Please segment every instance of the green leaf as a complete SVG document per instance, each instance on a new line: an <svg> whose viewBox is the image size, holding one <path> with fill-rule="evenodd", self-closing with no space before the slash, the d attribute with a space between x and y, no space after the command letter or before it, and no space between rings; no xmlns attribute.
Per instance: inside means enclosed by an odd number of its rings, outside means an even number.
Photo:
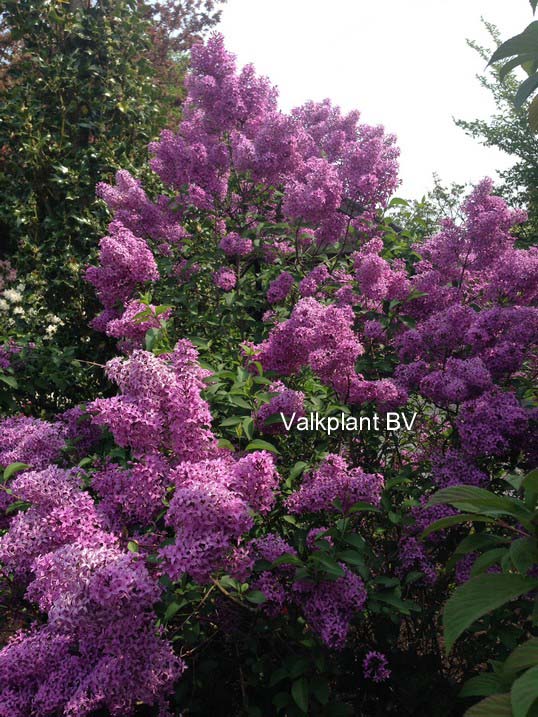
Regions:
<svg viewBox="0 0 538 717"><path fill-rule="evenodd" d="M164 622L167 622L173 618L176 613L181 609L181 605L175 602L171 602L167 607L163 617Z"/></svg>
<svg viewBox="0 0 538 717"><path fill-rule="evenodd" d="M305 461L296 462L290 471L289 476L289 480L293 480L301 474L308 465Z"/></svg>
<svg viewBox="0 0 538 717"><path fill-rule="evenodd" d="M501 683L499 677L494 673L484 673L473 677L466 681L458 696L459 698L474 697L484 697L498 693L501 687Z"/></svg>
<svg viewBox="0 0 538 717"><path fill-rule="evenodd" d="M0 381L2 381L6 384L12 388L16 389L18 388L18 384L15 378L14 377L1 374L0 377Z"/></svg>
<svg viewBox="0 0 538 717"><path fill-rule="evenodd" d="M243 430L246 436L249 440L252 439L253 434L254 430L254 423L253 419L250 416L243 419Z"/></svg>
<svg viewBox="0 0 538 717"><path fill-rule="evenodd" d="M511 690L511 703L514 717L526 717L531 707L538 698L538 665L529 669L513 683Z"/></svg>
<svg viewBox="0 0 538 717"><path fill-rule="evenodd" d="M528 537L530 538L521 538L514 541L510 547L510 559L518 571L525 574L532 566L538 564L538 549L536 539Z"/></svg>
<svg viewBox="0 0 538 717"><path fill-rule="evenodd" d="M127 545L127 548L130 552L134 553L138 553L139 551L139 544L134 541L129 541Z"/></svg>
<svg viewBox="0 0 538 717"><path fill-rule="evenodd" d="M341 577L344 575L344 571L340 565L333 559L326 555L320 552L311 554L311 559L322 567L324 571L336 577Z"/></svg>
<svg viewBox="0 0 538 717"><path fill-rule="evenodd" d="M487 551L481 555L474 561L471 571L471 576L473 577L484 572L493 565L500 563L501 560L508 552L507 548L496 548Z"/></svg>
<svg viewBox="0 0 538 717"><path fill-rule="evenodd" d="M461 634L477 620L486 614L500 607L509 601L529 592L538 586L538 579L529 578L513 574L487 574L472 578L464 584L457 588L446 604L443 614L445 649L448 654Z"/></svg>
<svg viewBox="0 0 538 717"><path fill-rule="evenodd" d="M265 602L267 598L263 592L259 591L252 591L246 596L247 600L255 604L261 604Z"/></svg>
<svg viewBox="0 0 538 717"><path fill-rule="evenodd" d="M10 464L4 469L3 476L3 482L6 482L16 473L30 468L31 466L25 463L19 462L15 462Z"/></svg>
<svg viewBox="0 0 538 717"><path fill-rule="evenodd" d="M458 485L442 489L433 495L429 501L428 505L445 504L450 504L462 511L494 516L507 514L516 517L522 522L529 523L534 517L532 512L525 508L521 501L509 497L496 495L489 491L472 486Z"/></svg>
<svg viewBox="0 0 538 717"><path fill-rule="evenodd" d="M507 693L490 696L476 704L466 711L464 717L513 717L511 708L510 695Z"/></svg>
<svg viewBox="0 0 538 717"><path fill-rule="evenodd" d="M535 469L526 475L523 479L521 486L525 493L526 500L527 504L533 507L538 499L538 469ZM538 98L534 99L532 104L536 104L537 122L538 124Z"/></svg>
<svg viewBox="0 0 538 717"><path fill-rule="evenodd" d="M246 448L247 451L262 450L266 450L278 454L279 452L276 447L272 444L264 440L259 439L255 439L248 444Z"/></svg>
<svg viewBox="0 0 538 717"><path fill-rule="evenodd" d="M517 55L529 53L536 54L538 50L538 22L534 21L524 31L524 32L513 37L501 44L493 54L490 59L488 65L489 65L502 59L506 59Z"/></svg>
<svg viewBox="0 0 538 717"><path fill-rule="evenodd" d="M235 451L235 447L234 446L229 440L225 439L219 439L218 443L218 447L221 448L227 448L233 451Z"/></svg>
<svg viewBox="0 0 538 717"><path fill-rule="evenodd" d="M536 12L536 8L538 4L538 0L530 0L530 4L534 14L535 10Z"/></svg>
<svg viewBox="0 0 538 717"><path fill-rule="evenodd" d="M291 692L294 701L301 711L307 714L308 710L309 695L308 694L308 681L303 677L293 682Z"/></svg>
<svg viewBox="0 0 538 717"><path fill-rule="evenodd" d="M436 520L425 529L420 537L424 538L434 532L463 523L474 522L494 522L493 517L482 516L474 514L463 513L461 514L450 516Z"/></svg>
<svg viewBox="0 0 538 717"><path fill-rule="evenodd" d="M233 417L225 418L220 424L220 426L224 427L228 427L237 425L242 422L243 418L243 416L231 416Z"/></svg>
<svg viewBox="0 0 538 717"><path fill-rule="evenodd" d="M533 74L521 83L518 89L514 99L515 108L519 109L528 98L538 87L538 74Z"/></svg>
<svg viewBox="0 0 538 717"><path fill-rule="evenodd" d="M295 555L291 553L284 553L272 562L272 566L276 567L283 564L295 565L303 567L302 561Z"/></svg>
<svg viewBox="0 0 538 717"><path fill-rule="evenodd" d="M534 57L532 54L525 54L519 55L513 58L504 64L499 71L499 78L502 82L509 73L517 67L526 62L530 60Z"/></svg>
<svg viewBox="0 0 538 717"><path fill-rule="evenodd" d="M506 660L503 666L503 673L507 675L511 675L528 668L538 665L538 638L532 638L517 647L516 647Z"/></svg>

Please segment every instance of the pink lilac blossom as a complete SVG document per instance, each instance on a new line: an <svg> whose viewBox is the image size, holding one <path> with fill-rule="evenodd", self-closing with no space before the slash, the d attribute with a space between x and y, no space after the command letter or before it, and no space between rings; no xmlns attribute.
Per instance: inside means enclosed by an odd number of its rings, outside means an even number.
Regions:
<svg viewBox="0 0 538 717"><path fill-rule="evenodd" d="M498 386L483 394L479 398L464 403L456 421L463 450L471 456L481 455L490 456L503 454L513 445L515 441L525 433L528 423L528 414L521 406L514 394L502 391Z"/></svg>
<svg viewBox="0 0 538 717"><path fill-rule="evenodd" d="M299 285L299 291L302 297L315 296L319 290L322 284L330 278L329 270L324 264L320 264L307 274L307 276L302 279Z"/></svg>
<svg viewBox="0 0 538 717"><path fill-rule="evenodd" d="M229 257L243 257L247 256L252 252L253 248L252 240L245 238L234 232L225 235L221 240L218 247Z"/></svg>
<svg viewBox="0 0 538 717"><path fill-rule="evenodd" d="M27 511L18 513L12 518L8 532L0 538L0 561L16 574L24 577L30 573L35 559L60 547L76 540L89 546L97 544L106 545L114 542L113 536L107 532L107 524L99 514L90 495L81 491L81 478L75 469L65 470L52 466L39 471L28 471L21 474L12 481L11 488L16 498L32 503Z"/></svg>
<svg viewBox="0 0 538 717"><path fill-rule="evenodd" d="M296 420L305 415L304 404L305 397L304 393L287 388L281 381L276 381L268 386L268 392L276 394L269 402L264 404L257 409L254 415L255 424L260 431L268 435L282 433L284 429L282 422L272 423L265 423L270 418L278 418L281 414L290 419Z"/></svg>
<svg viewBox="0 0 538 717"><path fill-rule="evenodd" d="M284 271L277 278L270 283L267 293L267 299L270 304L282 303L289 295L294 284L294 277L290 272Z"/></svg>
<svg viewBox="0 0 538 717"><path fill-rule="evenodd" d="M155 312L156 307L152 304L146 305L135 299L128 302L123 313L119 318L113 319L106 324L105 333L109 336L116 338L121 339L119 346L121 350L128 352L141 347L143 343L146 332L152 328L160 328L162 322L171 317L171 309L167 309L157 316Z"/></svg>
<svg viewBox="0 0 538 717"><path fill-rule="evenodd" d="M311 298L303 298L295 306L289 319L276 326L271 332L269 338L257 347L258 358L266 370L273 370L284 376L298 372L302 367L309 365L322 380L340 393L348 392L350 382L357 377L354 366L356 358L364 351L353 330L354 314L350 307L325 306Z"/></svg>
<svg viewBox="0 0 538 717"><path fill-rule="evenodd" d="M36 469L46 468L51 462L60 460L62 450L65 446L66 436L66 427L61 423L53 423L34 418L23 416L19 416L0 420L0 465L5 466L15 462L25 463Z"/></svg>
<svg viewBox="0 0 538 717"><path fill-rule="evenodd" d="M102 469L93 474L91 484L101 500L98 506L99 512L103 513L111 524L115 526L145 524L150 523L163 508L163 498L165 497L169 467L166 461L160 455L148 455L142 462L134 464L126 469L114 464L108 464Z"/></svg>
<svg viewBox="0 0 538 717"><path fill-rule="evenodd" d="M313 583L304 581L296 582L293 587L295 599L299 602L308 625L320 638L327 647L338 650L344 647L352 620L363 608L366 602L367 594L363 581L345 565L339 563L344 575L333 581L324 580L318 583Z"/></svg>
<svg viewBox="0 0 538 717"><path fill-rule="evenodd" d="M233 269L226 267L222 267L213 274L213 282L216 287L226 292L232 291L235 287L237 282L237 276Z"/></svg>
<svg viewBox="0 0 538 717"><path fill-rule="evenodd" d="M186 666L173 653L170 645L155 632L152 608L161 593L141 561L113 546L85 546L76 542L37 558L35 565L35 578L26 591L28 598L38 603L42 611L48 613L48 622L15 635L0 653L0 704L10 704L10 717L25 717L29 714L46 715L59 712L74 717L85 717L104 707L115 717L132 717L140 702L166 708L166 697Z"/></svg>
<svg viewBox="0 0 538 717"><path fill-rule="evenodd" d="M306 513L323 511L334 512L347 512L356 502L366 502L376 506L380 502L384 481L380 474L367 474L360 468L350 468L344 458L338 455L330 454L316 470L306 476L299 490L292 494L286 501L287 508L293 513Z"/></svg>
<svg viewBox="0 0 538 717"><path fill-rule="evenodd" d="M109 361L106 368L107 376L120 387L121 395L110 398L97 399L88 405L88 410L94 417L96 425L109 427L117 444L124 447L129 446L136 457L155 453L161 449L172 450L177 461L202 458L216 443L210 429L211 417L208 405L200 396L207 373L197 365L197 351L188 340L180 340L168 358L164 355L157 357L147 351L135 350L128 359L116 358Z"/></svg>
<svg viewBox="0 0 538 717"><path fill-rule="evenodd" d="M109 228L110 234L100 240L99 267L89 267L86 272L86 278L94 287L105 309L116 309L118 304L122 304L130 299L137 286L159 278L159 274L154 257L146 241L136 236L117 221L113 221Z"/></svg>
<svg viewBox="0 0 538 717"><path fill-rule="evenodd" d="M363 672L365 677L374 681L375 682L381 682L387 680L392 673L388 667L388 661L386 657L383 653L375 651L371 651L366 654L363 663Z"/></svg>

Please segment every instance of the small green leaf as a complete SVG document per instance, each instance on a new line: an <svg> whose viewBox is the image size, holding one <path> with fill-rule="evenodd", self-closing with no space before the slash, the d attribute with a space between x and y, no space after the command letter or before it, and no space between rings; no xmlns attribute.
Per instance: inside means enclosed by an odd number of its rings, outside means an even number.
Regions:
<svg viewBox="0 0 538 717"><path fill-rule="evenodd" d="M167 607L163 617L164 622L170 621L180 609L182 607L177 603L172 601Z"/></svg>
<svg viewBox="0 0 538 717"><path fill-rule="evenodd" d="M308 690L308 683L304 676L293 682L291 692L293 698L296 704L303 713L307 714L308 710L309 697Z"/></svg>
<svg viewBox="0 0 538 717"><path fill-rule="evenodd" d="M26 470L30 468L31 466L25 463L19 462L15 462L10 464L4 469L3 476L3 482L7 482L12 476L18 472Z"/></svg>
<svg viewBox="0 0 538 717"><path fill-rule="evenodd" d="M529 578L513 574L487 574L472 578L467 582L456 589L445 605L443 616L445 647L447 655L461 634L477 620L486 614L500 607L509 601L529 592L538 586L538 579Z"/></svg>
<svg viewBox="0 0 538 717"><path fill-rule="evenodd" d="M9 386L14 389L18 389L18 384L15 378L11 376L8 376L4 374L0 374L0 381L2 381Z"/></svg>
<svg viewBox="0 0 538 717"><path fill-rule="evenodd" d="M266 450L278 454L279 452L276 447L272 444L266 441L259 439L255 439L248 444L246 448L247 451L262 450Z"/></svg>
<svg viewBox="0 0 538 717"><path fill-rule="evenodd" d="M134 553L138 553L139 551L139 544L134 541L129 541L127 545L127 548L130 552Z"/></svg>
<svg viewBox="0 0 538 717"><path fill-rule="evenodd" d="M308 467L307 463L303 461L298 461L300 462L296 462L290 471L289 476L290 480L294 480L297 477Z"/></svg>
<svg viewBox="0 0 538 717"><path fill-rule="evenodd" d="M247 600L255 604L261 604L266 602L267 598L263 592L259 591L251 591L246 597Z"/></svg>

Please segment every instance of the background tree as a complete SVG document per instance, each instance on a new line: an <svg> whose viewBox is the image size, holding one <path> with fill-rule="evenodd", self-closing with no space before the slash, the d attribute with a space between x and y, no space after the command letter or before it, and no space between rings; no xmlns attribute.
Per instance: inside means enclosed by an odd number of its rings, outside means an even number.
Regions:
<svg viewBox="0 0 538 717"><path fill-rule="evenodd" d="M141 166L148 142L156 137L181 98L181 78L184 68L178 57L204 30L219 20L213 2L164 2L151 7L137 0L87 0L68 3L29 0L17 1L3 2L0 95L0 189L3 199L0 217L2 232L0 252L4 255L17 253L19 267L27 273L27 280L43 286L47 308L63 317L88 296L80 277L103 228L103 213L93 198L96 182L108 179L119 166ZM163 93L163 83L170 89Z"/></svg>
<svg viewBox="0 0 538 717"><path fill-rule="evenodd" d="M538 139L530 130L525 106L518 109L513 102L520 81L511 73L504 75L499 65L489 66L488 73L478 76L480 84L492 94L496 107L495 113L489 118L469 121L459 119L455 123L472 137L487 146L497 147L515 159L514 163L507 169L498 171L501 181L498 189L512 205L527 207L530 221L520 229L522 241L531 242L538 231ZM481 45L474 41L468 41L470 45L486 63L492 55L492 49ZM500 45L500 35L496 27L490 23L483 22L495 46Z"/></svg>

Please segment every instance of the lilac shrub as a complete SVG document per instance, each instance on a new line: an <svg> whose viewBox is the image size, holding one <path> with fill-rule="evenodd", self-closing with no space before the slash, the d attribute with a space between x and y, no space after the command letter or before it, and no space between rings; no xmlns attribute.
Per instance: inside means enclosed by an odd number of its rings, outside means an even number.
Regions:
<svg viewBox="0 0 538 717"><path fill-rule="evenodd" d="M452 506L429 504L438 488L489 488L505 498L519 488L503 478L533 465L537 413L531 390L536 373L538 263L535 249L520 249L512 232L526 218L495 195L490 181L483 180L463 203L461 223L445 219L436 234L411 247L390 224L390 196L398 186L395 138L324 101L281 113L275 89L249 65L240 71L218 35L193 49L182 121L150 146L151 168L162 184L162 194L152 197L126 170L118 172L115 186L100 184L97 191L114 215L107 236L101 240L99 262L85 273L103 308L92 327L118 340L120 354L108 362L104 372L117 391L50 421L16 416L0 422L0 464L24 463L4 484L5 529L0 538L0 560L9 601L23 598L28 608L0 652L0 715L25 716L135 715L141 703L153 714L213 714L380 714L378 683L386 684L394 704L409 713L408 693L423 700L414 660L424 660L431 678L430 699L453 698L456 679L500 649L495 630L478 645L461 647L454 660L440 657L439 613L453 584L482 567L460 546L464 533ZM314 411L368 423L368 429L301 435L297 421ZM394 413L415 418L410 426L393 432L385 421ZM217 663L223 676L206 689ZM517 614L525 621L529 605L520 600ZM480 540L489 540L487 520L478 532ZM442 532L428 532L440 520Z"/></svg>

